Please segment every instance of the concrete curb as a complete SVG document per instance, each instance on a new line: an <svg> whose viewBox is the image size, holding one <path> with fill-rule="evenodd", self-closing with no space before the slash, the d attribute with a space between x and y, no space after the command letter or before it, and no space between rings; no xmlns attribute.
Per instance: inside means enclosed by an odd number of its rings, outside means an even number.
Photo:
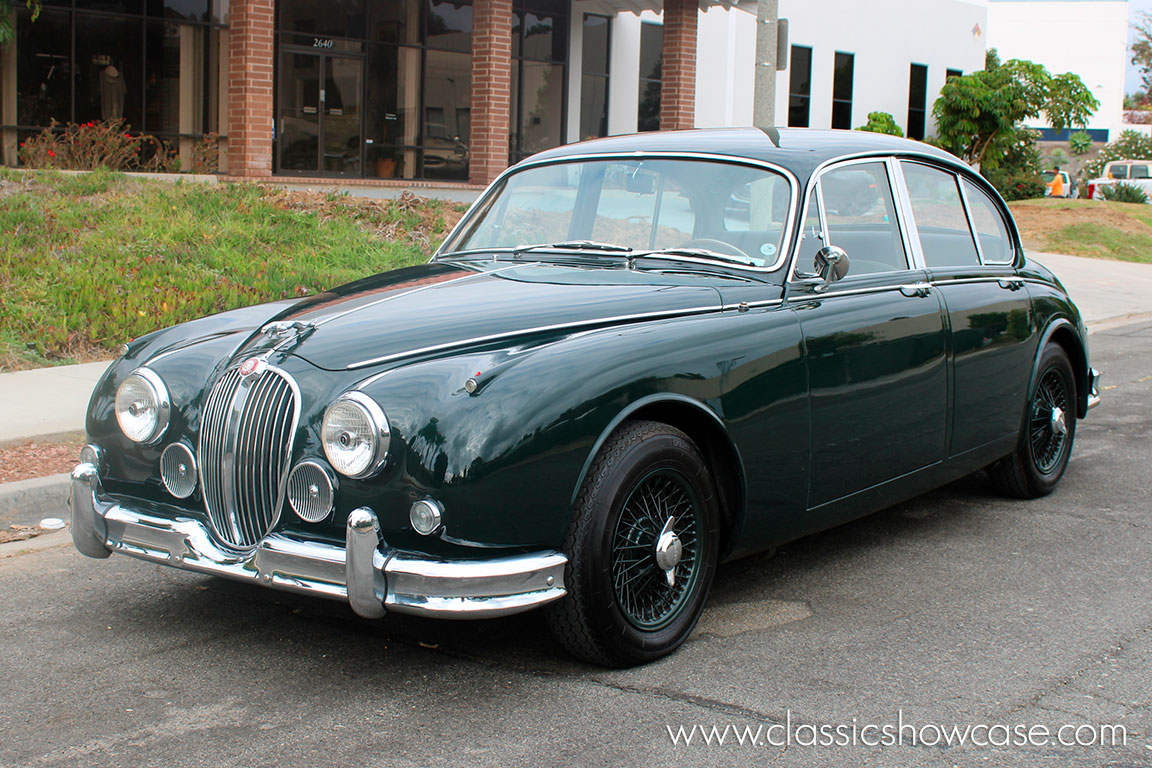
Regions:
<svg viewBox="0 0 1152 768"><path fill-rule="evenodd" d="M0 484L0 527L7 527L13 525L35 525L45 517L60 517L66 520L69 518L68 499L70 488L70 476L66 473L58 475Z"/></svg>

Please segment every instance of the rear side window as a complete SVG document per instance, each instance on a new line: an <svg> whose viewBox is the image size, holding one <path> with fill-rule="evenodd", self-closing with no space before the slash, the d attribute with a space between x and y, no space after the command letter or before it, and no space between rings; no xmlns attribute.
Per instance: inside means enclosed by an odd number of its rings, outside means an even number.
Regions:
<svg viewBox="0 0 1152 768"><path fill-rule="evenodd" d="M1128 179L1128 166L1123 164L1113 165L1109 170L1108 177L1115 179Z"/></svg>
<svg viewBox="0 0 1152 768"><path fill-rule="evenodd" d="M977 234L984 262L988 264L998 263L1002 264L1011 263L1015 258L1007 227L998 207L986 193L966 179L962 181L973 225Z"/></svg>
<svg viewBox="0 0 1152 768"><path fill-rule="evenodd" d="M895 212L893 198L885 164L881 162L866 162L833 169L821 175L819 184L828 234L829 244L843 248L849 257L849 276L861 274L907 269L908 266Z"/></svg>
<svg viewBox="0 0 1152 768"><path fill-rule="evenodd" d="M930 268L975 266L980 263L960 194L956 176L952 173L916 163L901 163L926 265Z"/></svg>

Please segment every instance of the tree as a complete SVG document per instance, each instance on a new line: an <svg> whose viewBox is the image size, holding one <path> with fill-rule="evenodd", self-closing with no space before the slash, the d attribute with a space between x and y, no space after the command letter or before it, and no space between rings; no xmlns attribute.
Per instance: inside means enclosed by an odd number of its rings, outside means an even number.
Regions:
<svg viewBox="0 0 1152 768"><path fill-rule="evenodd" d="M902 137L903 133L901 129L896 123L894 117L889 113L878 111L868 113L866 124L857 128L856 130L870 132L880 133Z"/></svg>
<svg viewBox="0 0 1152 768"><path fill-rule="evenodd" d="M1059 131L1069 127L1083 127L1099 103L1076 74L1069 73L1053 76L1041 65L1030 61L1013 59L1002 64L994 48L987 52L985 70L948 79L933 107L933 115L937 124L937 143L973 165L995 168L1008 148L1016 142L1024 120L1037 119L1043 114L1052 128Z"/></svg>
<svg viewBox="0 0 1152 768"><path fill-rule="evenodd" d="M20 0L0 0L0 46L6 45L15 38L15 30L13 24L13 11ZM25 5L31 12L31 21L35 22L41 12L41 0L24 0Z"/></svg>
<svg viewBox="0 0 1152 768"><path fill-rule="evenodd" d="M1152 92L1152 15L1147 12L1139 12L1138 21L1132 25L1134 34L1134 41L1130 47L1131 57L1131 63L1137 67L1141 74L1142 89L1145 94Z"/></svg>

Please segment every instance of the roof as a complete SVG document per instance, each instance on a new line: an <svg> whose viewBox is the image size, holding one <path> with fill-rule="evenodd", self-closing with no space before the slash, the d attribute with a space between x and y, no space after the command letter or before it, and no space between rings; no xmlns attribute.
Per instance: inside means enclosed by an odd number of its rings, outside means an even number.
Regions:
<svg viewBox="0 0 1152 768"><path fill-rule="evenodd" d="M767 131L756 128L717 128L645 133L616 136L565 145L533 155L529 161L560 158L592 153L627 153L640 152L671 153L694 152L755 159L775 163L791 170L803 181L819 166L825 162L845 155L875 153L902 155L925 155L956 164L960 162L954 155L922 142L869 132L860 131L795 128L778 128Z"/></svg>

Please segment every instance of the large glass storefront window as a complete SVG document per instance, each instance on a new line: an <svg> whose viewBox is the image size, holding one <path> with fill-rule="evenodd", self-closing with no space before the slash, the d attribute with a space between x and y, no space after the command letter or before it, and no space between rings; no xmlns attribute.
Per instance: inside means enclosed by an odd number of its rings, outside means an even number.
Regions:
<svg viewBox="0 0 1152 768"><path fill-rule="evenodd" d="M512 36L512 64L510 162L515 163L529 155L564 143L566 123L566 67L568 59L568 3L564 0L515 0Z"/></svg>
<svg viewBox="0 0 1152 768"><path fill-rule="evenodd" d="M45 0L43 11L34 23L23 8L16 15L16 38L5 52L5 72L1 92L4 163L16 164L18 140L55 123L123 119L130 132L146 132L167 142L183 156L191 153L194 142L208 132L218 131L220 66L219 37L227 0Z"/></svg>
<svg viewBox="0 0 1152 768"><path fill-rule="evenodd" d="M277 171L307 175L363 176L370 178L426 178L463 181L468 179L471 84L472 5L470 0L338 0L283 0L277 4L279 37L276 141ZM362 84L355 105L349 101L351 83ZM319 72L342 73L334 79L320 77ZM335 89L339 91L340 104L335 103Z"/></svg>

